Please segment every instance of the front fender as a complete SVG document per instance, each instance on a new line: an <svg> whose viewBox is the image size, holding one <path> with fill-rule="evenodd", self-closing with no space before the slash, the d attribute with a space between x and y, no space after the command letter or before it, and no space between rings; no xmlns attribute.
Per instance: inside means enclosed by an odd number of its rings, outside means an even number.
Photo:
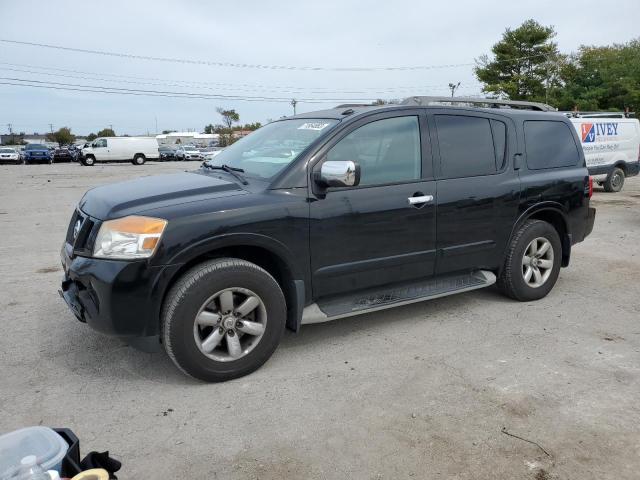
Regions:
<svg viewBox="0 0 640 480"><path fill-rule="evenodd" d="M292 253L283 243L271 237L265 235L253 233L225 233L201 240L180 251L172 257L167 263L174 264L184 264L215 250L221 249L227 247L237 247L246 246L259 247L269 251L281 259L288 267L294 279L301 279L305 278L303 273L296 263Z"/></svg>

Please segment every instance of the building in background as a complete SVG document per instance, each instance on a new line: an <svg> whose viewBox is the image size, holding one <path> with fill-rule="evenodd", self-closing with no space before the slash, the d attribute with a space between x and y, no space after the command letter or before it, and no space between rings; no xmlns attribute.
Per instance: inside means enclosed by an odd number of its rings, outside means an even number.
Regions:
<svg viewBox="0 0 640 480"><path fill-rule="evenodd" d="M170 132L172 133L157 135L156 138L160 146L185 145L193 145L201 147L214 146L218 145L219 138L219 134L208 134L192 132Z"/></svg>
<svg viewBox="0 0 640 480"><path fill-rule="evenodd" d="M31 134L19 133L21 134L6 134L0 135L0 145L14 145L37 144L45 144L51 146L57 146L56 142L47 141L46 135L37 133ZM77 136L74 143L78 144L82 144L86 142L86 137L82 136Z"/></svg>

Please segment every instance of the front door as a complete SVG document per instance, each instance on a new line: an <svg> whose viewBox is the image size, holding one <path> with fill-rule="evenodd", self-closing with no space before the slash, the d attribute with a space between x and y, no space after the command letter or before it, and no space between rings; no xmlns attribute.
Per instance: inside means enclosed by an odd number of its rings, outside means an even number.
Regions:
<svg viewBox="0 0 640 480"><path fill-rule="evenodd" d="M108 161L112 160L108 143L108 139L102 138L96 140L92 146L93 152L97 161Z"/></svg>
<svg viewBox="0 0 640 480"><path fill-rule="evenodd" d="M356 123L320 155L321 160L312 167L317 172L323 161L352 160L358 163L361 169L361 180L359 186L348 188L329 188L324 196L312 197L310 208L311 266L314 298L355 291L360 289L428 277L434 274L436 231L435 203L436 185L432 177L432 158L425 117L419 112L412 110L386 113L363 119Z"/></svg>

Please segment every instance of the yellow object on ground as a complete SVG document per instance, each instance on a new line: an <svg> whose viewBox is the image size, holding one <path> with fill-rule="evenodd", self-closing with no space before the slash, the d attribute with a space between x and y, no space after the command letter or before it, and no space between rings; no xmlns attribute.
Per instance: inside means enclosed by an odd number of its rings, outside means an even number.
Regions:
<svg viewBox="0 0 640 480"><path fill-rule="evenodd" d="M109 475L107 471L103 469L91 469L82 472L74 476L71 480L109 480Z"/></svg>

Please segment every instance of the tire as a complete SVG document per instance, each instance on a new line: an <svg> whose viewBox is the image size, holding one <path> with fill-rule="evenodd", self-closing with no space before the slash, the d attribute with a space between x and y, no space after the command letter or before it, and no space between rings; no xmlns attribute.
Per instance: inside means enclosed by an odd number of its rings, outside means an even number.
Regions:
<svg viewBox="0 0 640 480"><path fill-rule="evenodd" d="M90 155L85 157L84 157L81 162L83 166L94 166L95 164L95 157L94 157Z"/></svg>
<svg viewBox="0 0 640 480"><path fill-rule="evenodd" d="M139 166L144 164L146 160L145 156L141 154L136 154L138 155L135 155L132 161L133 164Z"/></svg>
<svg viewBox="0 0 640 480"><path fill-rule="evenodd" d="M286 319L286 304L282 290L274 278L267 272L255 264L240 259L224 258L204 262L185 273L170 290L164 302L161 317L162 338L165 350L177 367L189 376L208 382L220 382L244 376L256 370L266 362L277 348L284 330ZM232 296L233 314L224 313L221 296L232 290L240 290L258 298L261 303L250 312L251 318L240 316L239 306L243 301L235 291ZM233 358L229 335L237 337L236 342L243 342L240 358ZM239 330L249 324L262 326L262 333L257 338ZM196 318L200 318L205 313L222 321L216 320L204 327L196 323ZM204 348L206 342L215 333L220 338L212 349ZM208 310L202 311L206 305Z"/></svg>
<svg viewBox="0 0 640 480"><path fill-rule="evenodd" d="M562 250L560 238L555 228L549 223L539 220L527 220L517 231L510 242L502 271L498 279L498 286L505 295L519 301L533 301L543 298L551 291L557 280L561 268ZM535 255L530 255L534 239L537 246L544 246L543 240L549 243L551 254L548 253L549 249L539 258ZM530 263L525 264L525 253L528 258L535 258L535 266ZM541 276L542 284L534 286L538 277L535 274L536 269ZM526 279L527 267L532 271L529 275L529 280ZM543 269L542 264L550 266Z"/></svg>
<svg viewBox="0 0 640 480"><path fill-rule="evenodd" d="M625 180L625 175L623 170L617 167L611 171L604 183L604 187L605 191L610 192L619 192L622 190Z"/></svg>

